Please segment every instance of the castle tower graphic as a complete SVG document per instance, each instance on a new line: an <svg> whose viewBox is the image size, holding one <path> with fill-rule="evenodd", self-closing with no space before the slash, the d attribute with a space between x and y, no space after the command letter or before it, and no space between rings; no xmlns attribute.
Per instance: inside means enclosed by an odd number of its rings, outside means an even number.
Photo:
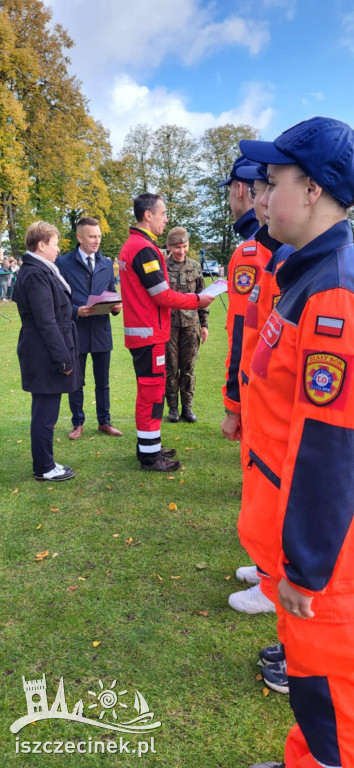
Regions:
<svg viewBox="0 0 354 768"><path fill-rule="evenodd" d="M26 697L28 715L35 715L36 713L48 711L48 706L46 688L46 681L44 673L42 679L38 680L26 681L24 676L23 679L23 686Z"/></svg>

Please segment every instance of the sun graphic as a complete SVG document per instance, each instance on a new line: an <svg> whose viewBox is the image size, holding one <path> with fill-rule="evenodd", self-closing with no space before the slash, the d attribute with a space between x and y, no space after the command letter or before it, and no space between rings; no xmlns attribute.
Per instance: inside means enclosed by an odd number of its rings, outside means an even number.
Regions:
<svg viewBox="0 0 354 768"><path fill-rule="evenodd" d="M119 706L126 709L128 705L118 701L118 697L126 694L128 690L121 691L116 693L113 689L115 688L117 680L113 681L109 689L104 689L104 685L100 679L98 682L101 690L98 694L92 691L88 691L89 695L94 696L98 701L88 706L88 709L93 709L101 705L102 709L98 719L102 720L107 711L110 710L115 720L117 720L117 715L114 707Z"/></svg>

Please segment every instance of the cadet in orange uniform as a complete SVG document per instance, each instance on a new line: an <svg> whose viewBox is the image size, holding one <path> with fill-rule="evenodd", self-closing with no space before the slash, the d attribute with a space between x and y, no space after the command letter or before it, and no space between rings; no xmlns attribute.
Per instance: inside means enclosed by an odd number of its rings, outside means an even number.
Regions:
<svg viewBox="0 0 354 768"><path fill-rule="evenodd" d="M353 379L354 297L354 240L345 210L354 203L354 134L350 126L333 119L316 117L295 126L271 142L241 141L241 149L253 160L268 164L269 185L262 199L270 234L293 245L296 250L276 274L282 295L264 326L251 364L248 392L247 443L249 447L249 469L245 474L242 508L239 523L240 538L252 558L273 577L278 596L279 635L284 641L288 668L290 700L297 722L287 738L284 763L259 763L254 766L285 766L289 768L354 768L354 534L353 511L354 477L354 383Z"/></svg>
<svg viewBox="0 0 354 768"><path fill-rule="evenodd" d="M267 185L266 166L240 166L236 171L236 176L248 184L249 199L253 203L259 227L253 238L236 249L230 262L228 275L229 287L229 306L227 320L229 339L229 350L225 365L227 370L226 383L223 388L225 410L227 414L221 426L222 433L227 438L233 440L240 436L241 418L243 423L245 416L244 404L241 400L242 385L239 381L240 360L244 334L244 319L250 295L258 285L265 267L273 251L279 247L280 243L270 237L265 223L263 210L258 203ZM255 580L257 584L246 591L238 591L231 594L228 601L230 606L235 610L254 614L262 612L275 612L271 586L268 577L257 572L255 566L238 568L235 575L245 581Z"/></svg>

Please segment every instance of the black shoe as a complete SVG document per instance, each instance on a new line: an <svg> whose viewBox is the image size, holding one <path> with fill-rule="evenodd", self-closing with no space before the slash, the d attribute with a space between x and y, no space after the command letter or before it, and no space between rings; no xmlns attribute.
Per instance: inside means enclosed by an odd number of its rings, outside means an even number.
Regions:
<svg viewBox="0 0 354 768"><path fill-rule="evenodd" d="M262 674L264 682L268 687L277 692L285 694L289 694L289 686L286 661L282 661L262 667Z"/></svg>
<svg viewBox="0 0 354 768"><path fill-rule="evenodd" d="M197 421L197 417L192 411L190 407L186 407L182 409L181 418L190 423L193 423Z"/></svg>
<svg viewBox="0 0 354 768"><path fill-rule="evenodd" d="M168 472L173 472L181 468L182 465L180 461L172 461L161 454L160 454L154 463L150 464L141 464L142 469L147 471Z"/></svg>
<svg viewBox="0 0 354 768"><path fill-rule="evenodd" d="M175 456L177 452L175 449L168 449L161 446L161 454L166 458L171 458Z"/></svg>
<svg viewBox="0 0 354 768"><path fill-rule="evenodd" d="M38 481L44 481L57 482L69 480L73 478L75 474L71 467L68 470L64 467L60 465L56 465L52 470L48 472L41 475L35 475L35 479Z"/></svg>
<svg viewBox="0 0 354 768"><path fill-rule="evenodd" d="M264 762L260 763L256 763L248 767L251 768L286 768L285 763Z"/></svg>
<svg viewBox="0 0 354 768"><path fill-rule="evenodd" d="M178 408L169 408L168 419L168 421L172 423L176 423L179 422L180 416L179 418Z"/></svg>
<svg viewBox="0 0 354 768"><path fill-rule="evenodd" d="M259 657L263 667L277 662L281 662L285 660L284 647L282 643L277 643L279 644L263 647L259 653Z"/></svg>

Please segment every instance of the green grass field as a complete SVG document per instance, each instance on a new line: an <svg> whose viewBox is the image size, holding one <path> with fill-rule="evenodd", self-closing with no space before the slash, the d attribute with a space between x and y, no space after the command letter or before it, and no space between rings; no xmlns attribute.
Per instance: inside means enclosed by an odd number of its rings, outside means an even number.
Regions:
<svg viewBox="0 0 354 768"><path fill-rule="evenodd" d="M142 472L135 458L135 380L129 352L123 348L122 317L112 319L114 342L111 370L111 422L123 430L123 438L111 438L97 432L92 374L89 363L85 395L86 425L81 441L71 442L67 437L71 424L67 399L64 395L55 435L56 461L73 465L77 478L64 484L37 483L32 476L29 431L31 395L22 391L16 349L20 325L15 304L1 303L0 309L12 322L0 317L1 347L1 538L0 657L2 686L0 729L2 765L8 768L66 768L112 766L155 768L244 768L259 759L281 759L285 737L292 718L287 697L271 692L264 696L263 682L258 680L258 649L276 640L275 615L246 616L228 608L228 593L243 587L235 580L235 567L250 562L237 540L236 525L241 493L239 446L223 440L220 432L223 410L220 389L223 382L226 350L225 311L219 298L211 306L210 334L197 362L196 425L162 423L163 445L177 448L184 469L173 476ZM122 692L116 705L118 721L131 719L137 714L133 707L135 690L139 690L162 725L154 732L153 753L149 736L130 736L82 723L53 719L29 724L15 736L9 726L28 712L22 680L41 679L45 672L49 707L54 700L61 676L64 680L66 701L70 712L81 698L85 717L112 721L112 711L100 706L98 696L102 688ZM124 753L58 754L22 753L19 745L25 741L101 741L104 746L122 736L130 742ZM138 739L147 741L149 752L138 757ZM36 553L48 550L50 555L36 563Z"/></svg>

